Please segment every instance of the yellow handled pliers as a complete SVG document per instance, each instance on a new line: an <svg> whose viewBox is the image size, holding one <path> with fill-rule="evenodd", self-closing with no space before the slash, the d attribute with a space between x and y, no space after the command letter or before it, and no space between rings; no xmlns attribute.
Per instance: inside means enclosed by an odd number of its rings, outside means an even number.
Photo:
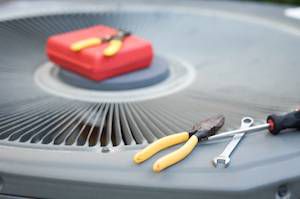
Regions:
<svg viewBox="0 0 300 199"><path fill-rule="evenodd" d="M109 42L109 43L108 47L105 48L103 54L105 56L112 56L119 52L122 46L124 38L130 35L131 35L131 33L127 31L119 30L117 33L117 34L104 38L93 37L78 41L71 44L70 48L72 51L77 52L81 51L83 49L91 47L96 45L100 45L100 44L105 42Z"/></svg>
<svg viewBox="0 0 300 199"><path fill-rule="evenodd" d="M181 143L186 142L183 146L171 153L157 160L153 165L153 169L155 172L159 172L164 169L182 160L190 154L194 148L200 141L207 140L208 137L214 135L223 125L225 121L225 117L223 115L219 115L207 119L195 124L190 132L184 132L171 135L162 138L156 141L149 145L145 148L137 153L134 157L134 162L138 164L143 162L151 157L155 154L162 150L177 144Z"/></svg>

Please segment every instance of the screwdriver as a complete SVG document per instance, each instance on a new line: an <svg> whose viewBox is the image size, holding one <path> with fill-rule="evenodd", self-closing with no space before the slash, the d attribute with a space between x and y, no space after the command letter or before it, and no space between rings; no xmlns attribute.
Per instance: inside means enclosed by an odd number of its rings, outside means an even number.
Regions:
<svg viewBox="0 0 300 199"><path fill-rule="evenodd" d="M254 132L262 130L268 129L271 134L276 135L282 131L282 130L289 129L300 129L300 110L295 111L280 115L273 114L268 116L266 120L266 123L247 128L248 129L241 129L230 131L223 133L222 133L208 137L207 140L211 140L223 138L232 136L236 134L246 132L244 131L250 132Z"/></svg>

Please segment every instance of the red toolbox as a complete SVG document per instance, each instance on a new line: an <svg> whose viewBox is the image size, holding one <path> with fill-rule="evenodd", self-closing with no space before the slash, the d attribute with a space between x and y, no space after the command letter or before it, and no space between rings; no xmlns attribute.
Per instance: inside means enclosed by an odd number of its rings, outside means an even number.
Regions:
<svg viewBox="0 0 300 199"><path fill-rule="evenodd" d="M107 56L103 53L109 46L111 42L104 42L76 51L71 48L74 43L91 38L108 38L117 34L118 34L118 30L102 25L98 25L92 27L56 35L50 37L47 42L46 48L47 54L50 60L63 68L74 72L93 80L101 80L128 72L143 68L150 66L153 56L152 46L150 42L133 35L126 36L122 41L122 45L117 53L113 55Z"/></svg>

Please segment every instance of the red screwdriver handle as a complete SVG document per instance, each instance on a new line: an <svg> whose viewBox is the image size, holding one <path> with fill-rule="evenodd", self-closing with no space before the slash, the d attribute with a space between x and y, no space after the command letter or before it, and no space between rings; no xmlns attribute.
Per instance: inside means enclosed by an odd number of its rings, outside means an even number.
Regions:
<svg viewBox="0 0 300 199"><path fill-rule="evenodd" d="M300 110L298 110L282 115L277 115L273 114L268 116L267 119L267 123L269 123L270 124L269 129L270 133L271 133L274 135L278 134L282 130L291 128L294 129L300 129Z"/></svg>

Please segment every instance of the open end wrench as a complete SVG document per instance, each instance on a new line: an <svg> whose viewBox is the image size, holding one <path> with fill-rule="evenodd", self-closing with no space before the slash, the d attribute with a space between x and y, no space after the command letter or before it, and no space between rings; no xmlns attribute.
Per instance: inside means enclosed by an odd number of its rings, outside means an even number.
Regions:
<svg viewBox="0 0 300 199"><path fill-rule="evenodd" d="M230 162L230 156L237 146L244 136L247 130L247 128L251 127L253 125L254 121L251 117L244 117L243 119L242 117L240 129L245 129L245 132L244 132L234 135L232 139L221 154L213 159L213 163L216 168L227 168Z"/></svg>

